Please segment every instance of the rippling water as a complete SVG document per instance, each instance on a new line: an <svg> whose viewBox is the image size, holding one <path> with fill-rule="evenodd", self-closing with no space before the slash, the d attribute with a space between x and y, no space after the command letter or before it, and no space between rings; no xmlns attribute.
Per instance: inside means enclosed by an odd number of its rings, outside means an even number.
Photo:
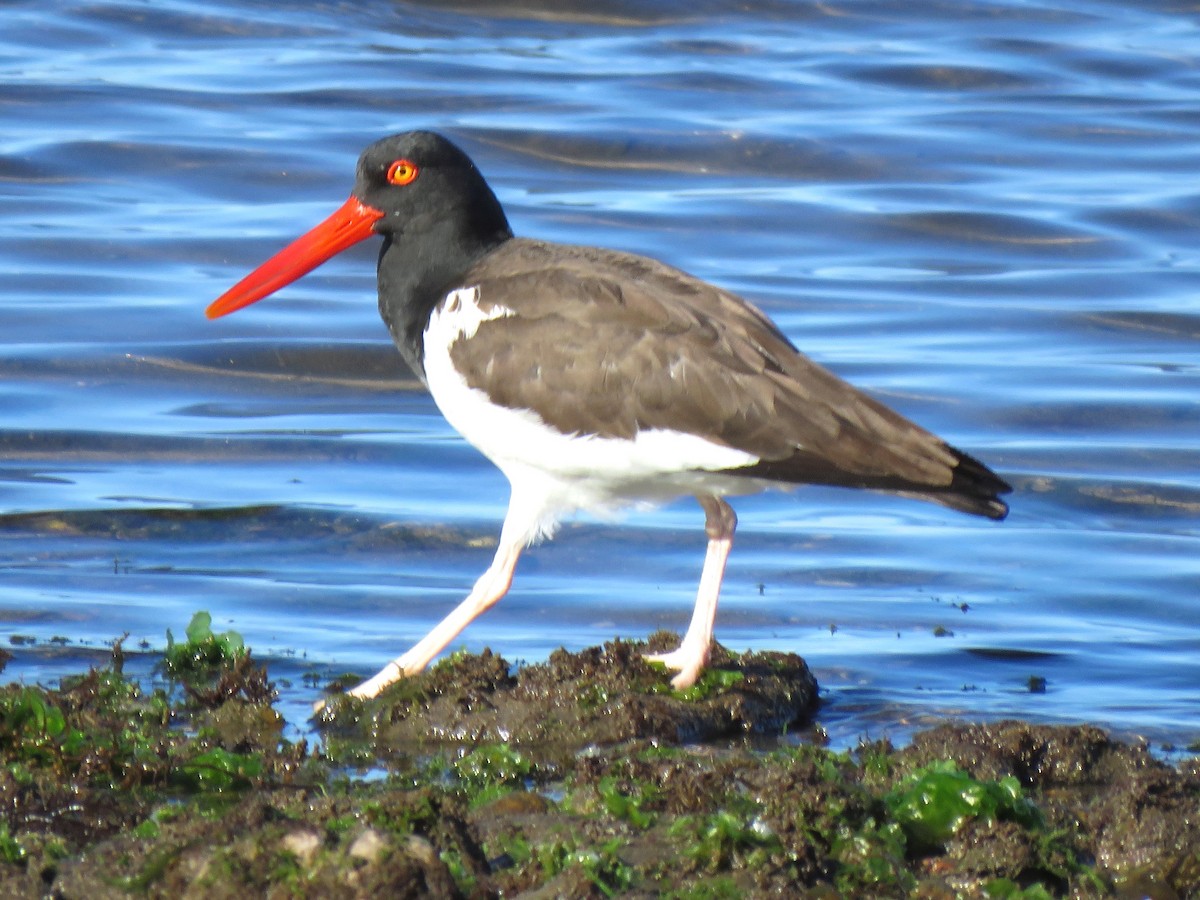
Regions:
<svg viewBox="0 0 1200 900"><path fill-rule="evenodd" d="M0 410L0 634L30 637L7 673L50 681L121 633L159 647L200 608L241 632L281 680L294 716L314 699L301 674L373 670L417 639L459 599L488 562L508 494L502 477L452 433L395 354L374 308L374 247L365 244L252 310L207 323L202 308L224 288L345 199L359 148L385 133L426 126L448 132L474 155L523 235L645 251L748 296L768 311L803 350L999 470L1016 485L1010 519L999 525L900 499L817 488L745 499L717 631L728 647L795 650L811 661L826 693L821 721L837 742L891 735L946 716L1089 720L1171 742L1200 737L1200 302L1200 35L1195 4L1181 2L767 3L746 11L718 2L208 3L7 3L0 11ZM513 593L461 638L517 660L686 623L703 553L702 515L691 501L615 523L584 519L524 558ZM1029 693L1030 676L1046 678L1046 693Z"/></svg>

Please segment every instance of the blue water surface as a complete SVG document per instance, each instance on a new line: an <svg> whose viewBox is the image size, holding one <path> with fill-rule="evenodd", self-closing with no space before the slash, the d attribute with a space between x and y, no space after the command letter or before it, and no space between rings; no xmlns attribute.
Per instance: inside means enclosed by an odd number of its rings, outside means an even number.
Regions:
<svg viewBox="0 0 1200 900"><path fill-rule="evenodd" d="M212 323L202 309L228 285L345 200L359 149L381 135L419 127L443 130L473 154L523 235L647 252L747 296L768 311L802 350L1002 472L1015 485L1010 519L999 525L907 500L817 487L744 499L717 629L727 647L797 651L812 664L824 690L820 722L840 746L866 735L903 741L916 727L948 718L1089 722L1178 744L1200 738L1200 32L1192 4L1087 0L960 2L633 2L290 3L176 2L6 3L0 13L0 637L18 640L6 676L51 684L121 635L157 649L203 608L267 659L294 722L320 693L303 674L370 673L414 642L462 597L489 560L508 494L504 478L450 430L393 350L374 306L374 245L359 246L269 301ZM686 624L703 554L702 514L691 500L617 521L581 520L523 559L512 594L455 642L519 661Z"/></svg>

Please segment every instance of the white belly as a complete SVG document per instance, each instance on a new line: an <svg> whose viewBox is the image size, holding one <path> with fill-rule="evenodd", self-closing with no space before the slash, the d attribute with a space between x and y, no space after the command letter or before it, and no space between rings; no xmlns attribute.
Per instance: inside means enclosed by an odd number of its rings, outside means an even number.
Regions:
<svg viewBox="0 0 1200 900"><path fill-rule="evenodd" d="M562 513L582 508L600 511L632 502L659 502L699 491L721 494L757 490L762 486L749 479L714 474L720 470L755 464L758 457L690 434L664 430L648 430L637 433L632 440L564 433L548 425L533 410L505 408L492 403L484 392L470 387L453 366L449 349L458 340L469 340L482 322L513 314L500 306L486 313L477 306L478 289L466 288L454 292L432 316L424 334L424 364L428 386L442 414L453 427L503 471L515 487L532 479L545 481L544 491Z"/></svg>

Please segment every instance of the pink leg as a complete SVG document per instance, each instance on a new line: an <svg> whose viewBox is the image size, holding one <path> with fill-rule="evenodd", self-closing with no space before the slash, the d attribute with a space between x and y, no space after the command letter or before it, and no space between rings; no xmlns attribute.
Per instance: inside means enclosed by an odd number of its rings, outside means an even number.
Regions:
<svg viewBox="0 0 1200 900"><path fill-rule="evenodd" d="M502 598L510 587L516 563L526 542L523 535L515 542L506 540L509 529L505 527L500 544L491 566L477 581L469 595L414 647L388 664L377 674L348 692L352 696L365 699L377 696L384 688L405 677L422 670L472 621Z"/></svg>
<svg viewBox="0 0 1200 900"><path fill-rule="evenodd" d="M720 589L737 522L736 514L726 501L713 495L702 495L697 497L706 514L706 533L709 540L692 619L679 648L667 653L647 655L648 660L662 663L679 673L670 681L675 689L681 690L694 684L708 661L712 640Z"/></svg>

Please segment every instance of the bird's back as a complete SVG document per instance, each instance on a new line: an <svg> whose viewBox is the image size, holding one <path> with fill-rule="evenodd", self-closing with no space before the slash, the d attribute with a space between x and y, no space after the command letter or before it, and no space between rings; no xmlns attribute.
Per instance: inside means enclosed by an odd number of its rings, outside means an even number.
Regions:
<svg viewBox="0 0 1200 900"><path fill-rule="evenodd" d="M789 483L815 483L874 489L915 496L978 515L1002 519L1008 508L998 497L1011 488L987 468L801 354L763 313L737 296L648 257L595 248L513 238L479 261L461 277L461 287L475 287L484 317L469 340L449 348L456 367L469 384L506 408L534 410L546 423L567 434L631 439L641 431L661 430L696 435L751 455L759 462L729 470L728 474Z"/></svg>

